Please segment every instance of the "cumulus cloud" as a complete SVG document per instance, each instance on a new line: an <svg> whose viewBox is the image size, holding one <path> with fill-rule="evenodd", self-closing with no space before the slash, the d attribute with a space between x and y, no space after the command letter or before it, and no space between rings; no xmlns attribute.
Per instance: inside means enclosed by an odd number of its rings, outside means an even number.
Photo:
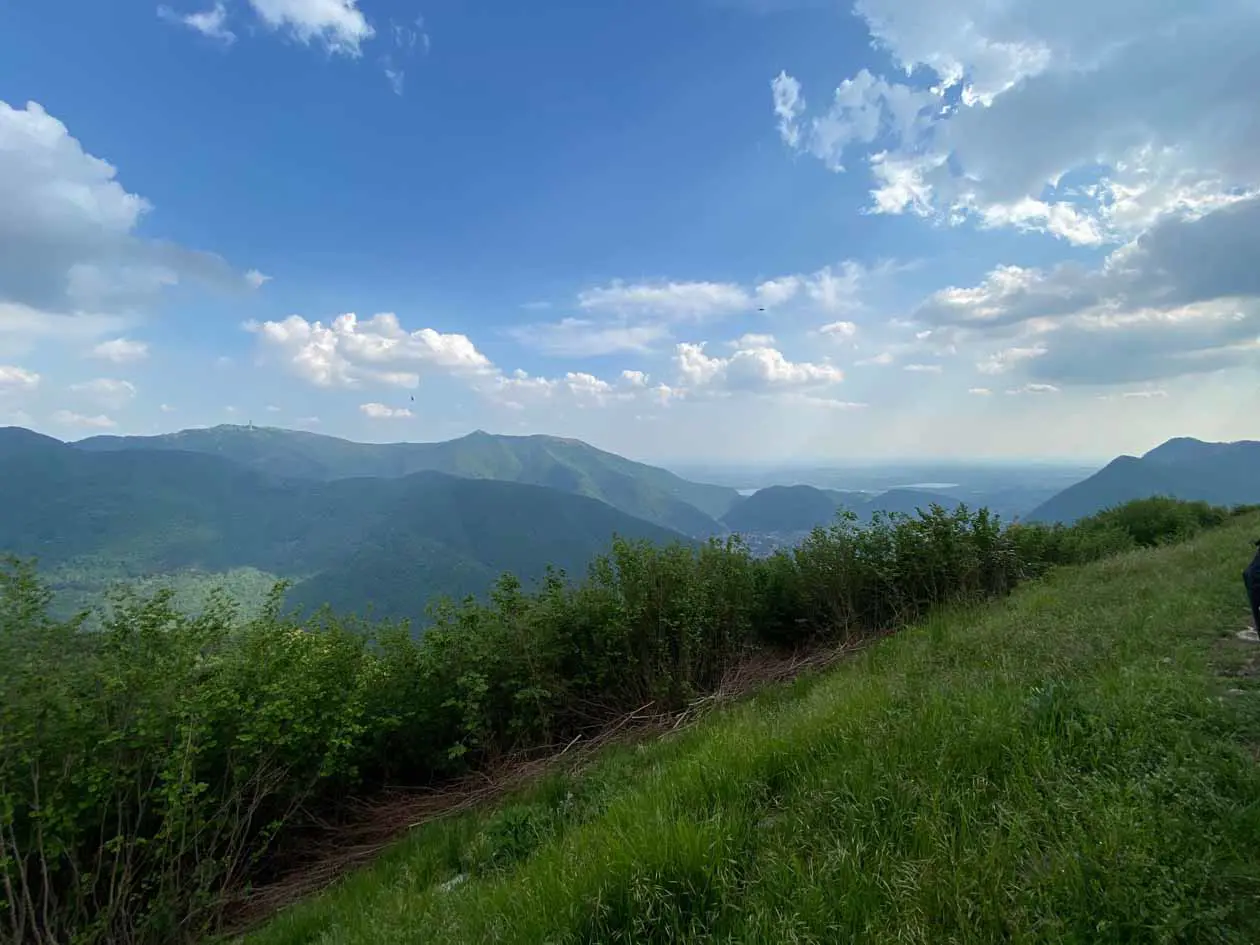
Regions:
<svg viewBox="0 0 1260 945"><path fill-rule="evenodd" d="M831 365L789 361L778 349L766 346L756 346L738 349L727 358L706 355L704 343L682 343L676 346L675 362L681 385L686 389L722 392L762 392L826 386L843 381L843 371Z"/></svg>
<svg viewBox="0 0 1260 945"><path fill-rule="evenodd" d="M829 109L803 127L798 122L805 109L799 83L784 72L775 79L772 87L781 138L791 147L806 150L821 160L833 171L844 171L843 154L854 144L870 144L886 134L901 139L914 138L925 124L924 112L940 106L934 94L899 84L891 84L864 69L852 78L846 79L835 89Z"/></svg>
<svg viewBox="0 0 1260 945"><path fill-rule="evenodd" d="M407 419L413 416L412 412L406 408L396 408L377 402L360 404L360 411L368 417L374 419Z"/></svg>
<svg viewBox="0 0 1260 945"><path fill-rule="evenodd" d="M86 338L127 327L168 287L188 280L234 290L248 290L248 281L219 257L136 236L137 227L152 208L148 201L122 187L113 165L85 151L65 126L34 101L19 109L0 102L0 344L30 344L42 338Z"/></svg>
<svg viewBox="0 0 1260 945"><path fill-rule="evenodd" d="M121 409L134 399L137 392L135 386L129 381L112 378L97 378L92 380L70 385L70 391L88 398L106 409Z"/></svg>
<svg viewBox="0 0 1260 945"><path fill-rule="evenodd" d="M1043 269L999 265L974 287L948 287L933 294L914 311L914 318L967 342L984 343L995 336L1007 339L1010 345L977 361L980 373L997 374L1019 369L1034 381L1073 384L1117 384L1173 377L1260 364L1255 344L1260 336L1260 250L1254 236L1260 229L1260 197L1241 197L1221 204L1209 212L1166 217L1129 243L1115 249L1096 267L1074 262Z"/></svg>
<svg viewBox="0 0 1260 945"><path fill-rule="evenodd" d="M293 315L281 321L247 322L244 327L258 336L265 352L278 356L292 373L320 387L356 387L365 381L397 386L414 386L424 372L470 375L494 373L495 369L489 359L477 349L465 334L439 332L429 327L407 332L393 313L381 313L361 322L353 312L336 316L328 325Z"/></svg>
<svg viewBox="0 0 1260 945"><path fill-rule="evenodd" d="M53 422L61 426L100 429L108 429L116 426L116 422L108 416L103 414L91 415L83 415L69 410L59 409L52 414L51 418Z"/></svg>
<svg viewBox="0 0 1260 945"><path fill-rule="evenodd" d="M862 71L840 83L827 110L810 119L800 84L785 71L772 82L772 105L784 143L839 170L853 153L863 157L873 176L872 211L887 213L912 212L955 223L971 219L983 226L1045 232L1072 243L1089 246L1125 242L1165 215L1214 207L1226 195L1260 188L1260 134L1249 84L1242 81L1260 38L1260 10L1248 2L1186 4L1168 0L1121 0L1101 6L1077 0L1049 5L1033 0L995 4L980 0L858 0L856 9L904 82Z"/></svg>
<svg viewBox="0 0 1260 945"><path fill-rule="evenodd" d="M358 6L358 0L249 0L250 5L263 23L272 29L284 32L303 44L319 43L332 53L355 57L361 56L362 45L375 35L374 29Z"/></svg>
<svg viewBox="0 0 1260 945"><path fill-rule="evenodd" d="M143 360L148 357L149 347L147 343L122 337L97 343L91 350L91 356L120 364Z"/></svg>
<svg viewBox="0 0 1260 945"><path fill-rule="evenodd" d="M38 388L41 379L39 374L13 365L0 365L0 393L28 392Z"/></svg>
<svg viewBox="0 0 1260 945"><path fill-rule="evenodd" d="M227 11L223 2L217 2L207 10L185 14L178 13L166 5L162 5L157 8L158 16L165 21L192 29L206 37L228 46L232 45L237 37L227 26Z"/></svg>
<svg viewBox="0 0 1260 945"><path fill-rule="evenodd" d="M736 339L727 343L729 347L736 349L751 348L772 347L776 345L776 340L773 335L765 333L747 333Z"/></svg>
<svg viewBox="0 0 1260 945"><path fill-rule="evenodd" d="M649 376L643 371L627 369L622 371L615 381L609 381L586 372L569 372L554 378L532 375L523 370L518 369L509 374L498 374L476 382L476 388L492 400L503 406L520 410L529 406L566 404L579 407L602 406L617 402L632 401L640 396L659 400L662 384L653 389L649 383Z"/></svg>

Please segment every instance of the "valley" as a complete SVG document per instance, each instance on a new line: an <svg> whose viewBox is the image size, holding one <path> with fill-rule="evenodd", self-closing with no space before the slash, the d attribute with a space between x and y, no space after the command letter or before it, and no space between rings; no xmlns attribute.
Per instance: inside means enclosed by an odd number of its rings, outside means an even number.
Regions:
<svg viewBox="0 0 1260 945"><path fill-rule="evenodd" d="M1236 505L1257 499L1254 470L1260 443L1212 444L1175 439L1140 458L1122 457L1043 500L1044 493L1074 470L1059 467L873 466L812 470L814 481L845 482L861 488L834 489L799 483L746 490L688 480L670 471L620 457L575 440L543 436L494 436L480 431L448 442L369 444L277 428L228 425L150 437L97 436L68 444L21 428L0 428L0 496L14 510L0 522L0 551L36 558L55 591L57 612L66 615L91 605L120 582L172 589L181 603L201 608L215 587L227 586L247 612L257 612L275 581L287 581L286 604L306 614L325 606L423 625L437 599L484 595L504 571L532 586L552 567L576 578L615 535L632 540L690 544L737 535L757 557L792 548L818 527L829 527L846 516L859 528L881 515L912 515L931 506L985 508L1005 519L1071 522L1125 501L1155 495ZM922 481L901 487L879 488L917 475Z"/></svg>

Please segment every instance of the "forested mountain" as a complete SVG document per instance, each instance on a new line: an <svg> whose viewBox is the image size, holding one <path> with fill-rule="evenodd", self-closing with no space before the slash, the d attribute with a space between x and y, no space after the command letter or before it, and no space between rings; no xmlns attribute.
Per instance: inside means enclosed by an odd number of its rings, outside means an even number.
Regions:
<svg viewBox="0 0 1260 945"><path fill-rule="evenodd" d="M836 499L826 491L807 485L771 486L758 490L723 516L723 523L733 531L740 533L791 533L811 530L817 525L829 525L835 518L838 504Z"/></svg>
<svg viewBox="0 0 1260 945"><path fill-rule="evenodd" d="M1106 508L1132 500L1157 495L1229 505L1260 502L1260 442L1210 443L1191 438L1174 438L1138 457L1120 456L1094 475L1066 489L1034 510L1027 518L1031 521L1070 523Z"/></svg>
<svg viewBox="0 0 1260 945"><path fill-rule="evenodd" d="M192 570L217 573L245 567L297 580L289 601L304 606L332 603L340 609L362 611L370 605L378 615L418 617L431 595L482 593L502 571L510 570L526 581L541 576L548 564L576 573L607 546L613 534L662 542L683 539L680 534L626 514L601 501L540 486L422 472L390 479L353 478L330 481L274 477L215 455L176 450L85 451L24 429L0 428L0 551L37 556L43 568L99 566L104 573L136 576Z"/></svg>
<svg viewBox="0 0 1260 945"><path fill-rule="evenodd" d="M934 503L951 510L959 504L960 499L941 493L911 489L893 489L877 495L821 489L807 485L765 487L752 494L723 517L722 522L733 531L745 534L795 534L808 531L819 525L826 526L835 522L837 510L846 509L855 513L859 522L868 522L876 512L915 514L918 509L929 509Z"/></svg>
<svg viewBox="0 0 1260 945"><path fill-rule="evenodd" d="M478 431L448 442L367 444L306 432L235 425L223 425L154 436L94 436L72 444L80 449L95 452L182 450L221 456L256 471L280 477L329 480L357 477L396 478L427 470L468 478L500 480L537 485L598 499L634 516L692 536L706 536L721 530L715 521L741 499L736 489L690 482L660 468L632 461L577 440L548 436L502 436Z"/></svg>

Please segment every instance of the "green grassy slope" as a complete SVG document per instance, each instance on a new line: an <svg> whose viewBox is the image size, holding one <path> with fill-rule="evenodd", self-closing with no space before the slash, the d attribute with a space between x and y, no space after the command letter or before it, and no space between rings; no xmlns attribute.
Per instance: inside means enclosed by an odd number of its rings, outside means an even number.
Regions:
<svg viewBox="0 0 1260 945"><path fill-rule="evenodd" d="M1253 516L1178 546L1059 571L996 605L941 616L904 632L823 677L776 689L666 742L609 752L584 775L556 775L506 807L420 828L377 863L323 896L299 904L247 938L250 945L500 942L899 942L1255 942L1260 932L1260 680L1215 674L1223 665L1255 665L1255 655L1234 636L1246 619L1238 574L1260 521Z"/></svg>
<svg viewBox="0 0 1260 945"><path fill-rule="evenodd" d="M76 448L93 452L183 450L222 456L256 471L287 478L332 479L364 477L394 478L428 470L477 479L495 479L545 486L598 499L632 515L695 537L722 531L715 521L740 498L733 488L690 482L664 470L603 451L577 440L548 436L500 436L479 431L447 442L366 444L308 432L231 425L223 425L156 436L94 436L75 443Z"/></svg>

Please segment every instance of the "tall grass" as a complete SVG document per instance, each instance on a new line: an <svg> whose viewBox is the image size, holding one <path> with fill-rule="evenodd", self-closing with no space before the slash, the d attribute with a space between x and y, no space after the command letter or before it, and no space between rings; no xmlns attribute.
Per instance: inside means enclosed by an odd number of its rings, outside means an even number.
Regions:
<svg viewBox="0 0 1260 945"><path fill-rule="evenodd" d="M381 860L324 894L296 905L245 939L247 945L401 945L405 943L798 943L1248 943L1260 941L1260 678L1214 679L1212 661L1255 651L1233 637L1244 618L1235 572L1259 518L1154 554L1127 554L1053 574L1001 605L943 611L828 674L711 717L678 738L615 751L580 773L557 776L505 807L419 828Z"/></svg>
<svg viewBox="0 0 1260 945"><path fill-rule="evenodd" d="M756 560L737 538L696 549L616 542L580 582L553 573L533 592L505 575L486 604L440 602L420 639L404 625L371 626L327 613L302 624L282 610L280 587L260 615L246 620L222 594L198 615L180 613L167 592L121 598L101 616L99 631L48 616L49 596L30 563L12 561L0 576L0 925L15 942L174 942L193 939L215 928L224 903L267 866L267 853L313 818L335 816L344 799L392 785L441 782L520 750L541 751L650 702L666 710L714 688L724 672L755 650L825 640L851 640L909 623L939 608L1000 596L1050 566L1092 559L1123 549L1183 539L1228 517L1224 510L1150 499L1066 528L1003 527L984 511L930 509L914 517L881 518L865 529L844 517L790 551Z"/></svg>

